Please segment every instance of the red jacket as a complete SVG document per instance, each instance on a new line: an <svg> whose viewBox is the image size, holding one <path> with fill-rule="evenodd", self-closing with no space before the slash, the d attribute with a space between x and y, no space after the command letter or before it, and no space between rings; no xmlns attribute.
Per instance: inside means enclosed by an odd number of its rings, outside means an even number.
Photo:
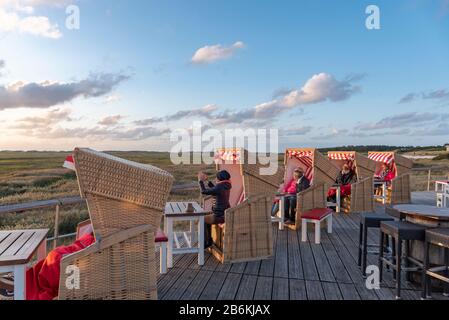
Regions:
<svg viewBox="0 0 449 320"><path fill-rule="evenodd" d="M297 181L294 179L292 179L284 188L284 193L295 194L297 193Z"/></svg>

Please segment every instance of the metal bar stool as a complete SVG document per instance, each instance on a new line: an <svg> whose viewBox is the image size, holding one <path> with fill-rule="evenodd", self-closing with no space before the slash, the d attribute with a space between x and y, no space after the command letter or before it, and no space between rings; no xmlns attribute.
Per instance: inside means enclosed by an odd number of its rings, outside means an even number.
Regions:
<svg viewBox="0 0 449 320"><path fill-rule="evenodd" d="M427 228L403 221L387 221L381 222L380 229L380 240L379 263L379 271L380 281L382 281L383 275L383 268L384 264L391 267L396 273L396 298L401 299L401 281L402 271L406 272L409 279L409 273L413 271L422 271L424 267L424 263L415 259L409 255L409 250L408 250L410 241L424 241L426 229ZM386 235L391 237L395 240L396 250L389 256L384 256L385 245L384 240ZM404 256L403 256L402 248L405 241L406 248ZM404 266L402 266L402 262L404 262Z"/></svg>
<svg viewBox="0 0 449 320"><path fill-rule="evenodd" d="M376 245L368 244L367 237L368 232L370 228L380 228L381 221L394 221L393 217L385 214L373 213L362 213L360 216L359 241L358 248L358 266L361 267L362 274L365 278L366 274L367 254L378 253L378 251L368 251L368 248L379 247Z"/></svg>
<svg viewBox="0 0 449 320"><path fill-rule="evenodd" d="M431 278L433 278L444 282L444 295L449 297L449 229L443 229L431 229L427 230L425 235L424 258L424 268L422 281L422 285L423 289L422 295L422 299L431 298ZM444 265L431 267L430 262L429 254L431 246L436 246L444 248Z"/></svg>

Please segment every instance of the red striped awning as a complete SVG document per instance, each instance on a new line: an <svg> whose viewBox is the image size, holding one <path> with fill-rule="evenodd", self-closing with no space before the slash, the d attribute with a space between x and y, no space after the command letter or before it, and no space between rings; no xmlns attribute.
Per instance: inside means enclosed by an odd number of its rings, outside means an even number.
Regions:
<svg viewBox="0 0 449 320"><path fill-rule="evenodd" d="M394 162L394 153L376 152L371 152L373 153L369 153L368 158L374 161L379 162L385 163L389 165L393 164Z"/></svg>
<svg viewBox="0 0 449 320"><path fill-rule="evenodd" d="M342 160L351 161L355 161L355 154L352 152L329 152L328 154L328 158L331 160Z"/></svg>
<svg viewBox="0 0 449 320"><path fill-rule="evenodd" d="M287 153L290 159L291 158L295 158L306 168L304 173L305 177L311 181L313 177L313 158L314 152L312 151L304 151L292 150L288 150Z"/></svg>

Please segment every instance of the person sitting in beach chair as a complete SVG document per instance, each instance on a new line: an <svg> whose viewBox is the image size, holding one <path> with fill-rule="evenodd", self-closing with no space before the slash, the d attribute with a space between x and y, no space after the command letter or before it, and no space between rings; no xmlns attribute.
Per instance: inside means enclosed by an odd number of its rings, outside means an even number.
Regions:
<svg viewBox="0 0 449 320"><path fill-rule="evenodd" d="M381 164L381 169L380 173L376 176L375 177L376 180L384 181L387 182L387 185L391 184L391 182L395 177L394 173L385 162Z"/></svg>
<svg viewBox="0 0 449 320"><path fill-rule="evenodd" d="M351 184L357 182L357 177L356 173L352 170L348 164L344 164L335 181L335 184L340 186L341 193L341 197L345 197L350 195L351 193ZM328 201L333 202L337 201L336 200L336 189L333 188L329 190L328 195Z"/></svg>
<svg viewBox="0 0 449 320"><path fill-rule="evenodd" d="M283 192L289 194L285 199L285 207L284 212L285 220L285 224L295 224L296 214L297 198L297 194L309 188L310 186L310 181L304 175L304 171L300 168L294 169L293 179L286 185Z"/></svg>
<svg viewBox="0 0 449 320"><path fill-rule="evenodd" d="M198 175L199 185L201 190L201 194L207 196L213 196L212 214L205 216L205 248L212 246L213 242L211 232L211 226L215 224L223 224L225 221L225 210L230 208L230 191L232 187L230 179L231 177L228 171L224 170L218 172L216 176L217 182L215 184L210 181L205 173L201 172Z"/></svg>

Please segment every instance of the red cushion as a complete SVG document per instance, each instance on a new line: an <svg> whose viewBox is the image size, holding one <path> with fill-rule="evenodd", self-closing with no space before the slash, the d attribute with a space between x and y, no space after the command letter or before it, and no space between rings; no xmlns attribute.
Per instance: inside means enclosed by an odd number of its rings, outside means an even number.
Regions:
<svg viewBox="0 0 449 320"><path fill-rule="evenodd" d="M168 238L164 233L162 230L158 229L156 233L155 234L155 242L158 243L164 242L168 242Z"/></svg>
<svg viewBox="0 0 449 320"><path fill-rule="evenodd" d="M329 215L333 214L333 210L326 208L317 208L315 209L309 210L302 213L301 218L303 219L320 220L328 216Z"/></svg>

